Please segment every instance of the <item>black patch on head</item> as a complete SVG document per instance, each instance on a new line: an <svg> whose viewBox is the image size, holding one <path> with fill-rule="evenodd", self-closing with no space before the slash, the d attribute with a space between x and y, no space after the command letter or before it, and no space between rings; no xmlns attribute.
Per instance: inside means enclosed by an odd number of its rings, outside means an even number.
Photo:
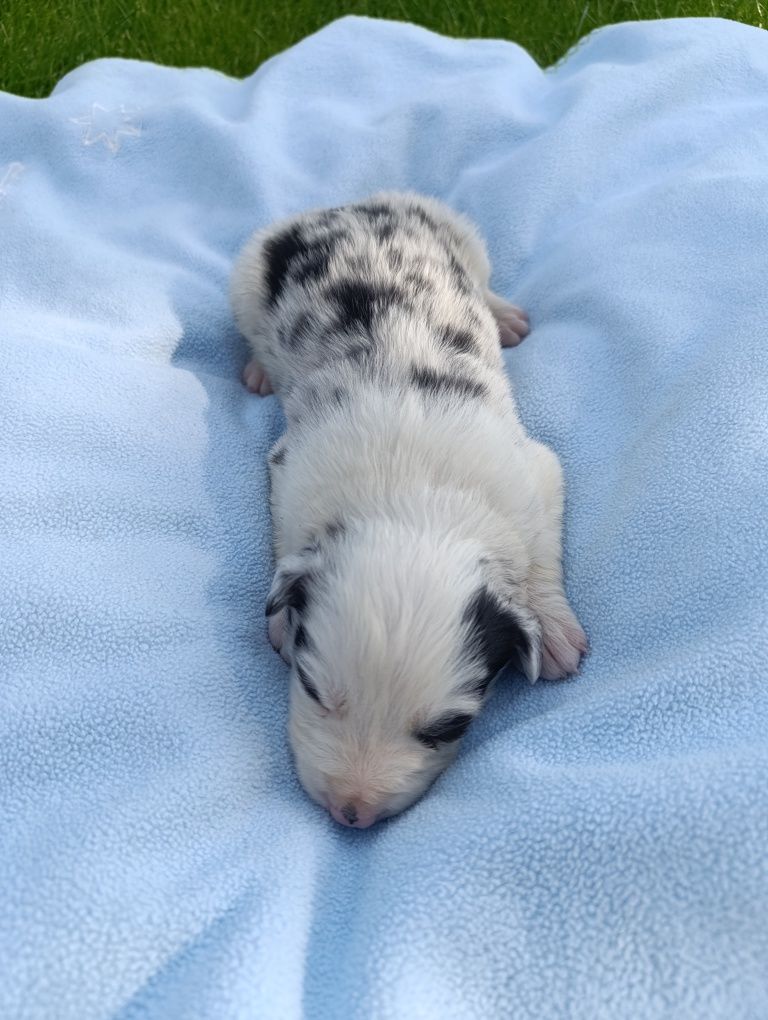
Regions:
<svg viewBox="0 0 768 1020"><path fill-rule="evenodd" d="M285 447L281 447L269 456L269 460L272 465L282 465L285 459L286 453Z"/></svg>
<svg viewBox="0 0 768 1020"><path fill-rule="evenodd" d="M467 330L456 329L452 327L446 327L439 333L439 341L445 346L456 351L469 354L476 353L477 349L477 343L475 337Z"/></svg>
<svg viewBox="0 0 768 1020"><path fill-rule="evenodd" d="M305 609L308 599L308 577L307 573L285 572L280 576L280 583L267 601L265 608L265 616L272 616L286 606L301 612Z"/></svg>
<svg viewBox="0 0 768 1020"><path fill-rule="evenodd" d="M473 719L472 714L462 713L455 714L445 714L426 726L418 730L415 734L416 739L430 748L435 749L439 743L454 742L463 736Z"/></svg>
<svg viewBox="0 0 768 1020"><path fill-rule="evenodd" d="M344 405L348 398L348 393L342 386L335 386L331 392L331 399L333 403L340 407Z"/></svg>
<svg viewBox="0 0 768 1020"><path fill-rule="evenodd" d="M327 292L328 298L336 303L338 311L338 319L337 326L340 331L349 331L356 327L370 332L374 316L396 303L406 304L406 297L400 288L390 284L375 284L358 279L345 279L331 286Z"/></svg>
<svg viewBox="0 0 768 1020"><path fill-rule="evenodd" d="M423 391L431 395L453 394L464 398L487 396L487 390L484 384L461 375L444 373L426 367L412 366L411 371L411 382Z"/></svg>
<svg viewBox="0 0 768 1020"><path fill-rule="evenodd" d="M483 660L487 667L489 679L493 678L503 666L511 662L519 666L530 653L530 640L514 613L503 606L483 586L475 595L466 608L463 619L470 627L470 642L474 645L474 650Z"/></svg>
<svg viewBox="0 0 768 1020"><path fill-rule="evenodd" d="M269 304L273 306L279 299L292 263L296 258L307 249L300 229L296 224L281 233L267 240L264 245L264 253L267 265L267 283Z"/></svg>

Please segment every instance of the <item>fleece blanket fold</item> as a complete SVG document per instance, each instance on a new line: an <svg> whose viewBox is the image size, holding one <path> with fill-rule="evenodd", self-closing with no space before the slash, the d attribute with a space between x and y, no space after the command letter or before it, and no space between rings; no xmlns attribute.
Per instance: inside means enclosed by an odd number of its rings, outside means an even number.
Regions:
<svg viewBox="0 0 768 1020"><path fill-rule="evenodd" d="M510 1018L757 1020L768 1016L768 444L768 34L719 19L622 24L596 32L549 71L511 42L450 40L409 25L345 17L238 81L215 72L104 58L67 74L45 101L0 95L0 1016L12 1020L142 1020ZM532 335L504 359L528 428L561 455L567 480L566 585L592 646L579 678L534 686L506 676L453 766L412 811L366 831L343 831L299 789L286 744L287 669L268 645L262 608L272 572L266 452L283 427L276 399L248 396L238 379L247 354L227 304L232 259L252 229L304 208L354 200L380 188L412 188L444 199L478 222L492 255L494 289L530 310Z"/></svg>

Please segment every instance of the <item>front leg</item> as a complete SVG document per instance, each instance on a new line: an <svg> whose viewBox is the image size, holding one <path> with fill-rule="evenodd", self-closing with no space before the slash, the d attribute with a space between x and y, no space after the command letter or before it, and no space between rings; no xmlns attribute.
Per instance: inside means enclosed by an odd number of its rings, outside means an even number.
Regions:
<svg viewBox="0 0 768 1020"><path fill-rule="evenodd" d="M270 498L273 527L273 545L276 562L281 558L282 550L281 511L280 513L283 469L287 451L287 437L283 433L270 450L268 458L270 477ZM284 608L268 617L268 636L273 648L290 664L290 660L287 651L287 608Z"/></svg>
<svg viewBox="0 0 768 1020"><path fill-rule="evenodd" d="M244 384L250 392L263 396L269 395L274 392L270 379L266 371L255 358L252 358L244 368L242 378Z"/></svg>
<svg viewBox="0 0 768 1020"><path fill-rule="evenodd" d="M562 564L562 523L564 498L562 472L558 458L549 448L534 442L531 451L531 465L536 475L543 503L543 514L539 529L532 543L528 586L530 607L539 620L542 630L542 657L541 676L546 679L560 679L577 672L582 655L588 650L587 638L568 602L563 583Z"/></svg>

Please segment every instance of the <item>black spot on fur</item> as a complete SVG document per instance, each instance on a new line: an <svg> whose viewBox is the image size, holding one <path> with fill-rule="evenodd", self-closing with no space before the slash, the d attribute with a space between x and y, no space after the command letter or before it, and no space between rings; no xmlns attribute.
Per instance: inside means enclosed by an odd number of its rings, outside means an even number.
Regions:
<svg viewBox="0 0 768 1020"><path fill-rule="evenodd" d="M286 450L285 447L281 447L269 456L269 460L272 465L282 465L284 462L286 454Z"/></svg>
<svg viewBox="0 0 768 1020"><path fill-rule="evenodd" d="M411 270L404 274L403 278L406 283L418 293L427 289L430 287L429 282L423 274L415 270Z"/></svg>
<svg viewBox="0 0 768 1020"><path fill-rule="evenodd" d="M470 640L474 652L480 656L486 664L489 678L493 678L500 669L508 663L513 663L518 666L530 653L530 640L514 613L503 606L483 587L476 594L465 610L464 621L470 625Z"/></svg>
<svg viewBox="0 0 768 1020"><path fill-rule="evenodd" d="M454 742L464 735L473 719L472 715L464 713L447 714L435 720L415 733L416 739L430 748L435 749L439 743Z"/></svg>
<svg viewBox="0 0 768 1020"><path fill-rule="evenodd" d="M454 254L449 249L447 252L449 265L454 282L458 290L462 293L466 295L472 292L473 288L473 284L467 271L460 263Z"/></svg>
<svg viewBox="0 0 768 1020"><path fill-rule="evenodd" d="M325 532L330 539L335 539L345 533L346 527L343 522L337 520L326 525Z"/></svg>
<svg viewBox="0 0 768 1020"><path fill-rule="evenodd" d="M443 373L426 367L412 366L411 371L411 379L412 383L428 394L438 396L446 394L452 394L464 398L487 396L486 387L482 383L460 375Z"/></svg>
<svg viewBox="0 0 768 1020"><path fill-rule="evenodd" d="M301 311L295 319L290 328L287 338L287 345L293 349L297 349L310 340L313 334L313 325L314 321L312 315L306 311ZM281 335L284 344L285 346L285 340Z"/></svg>
<svg viewBox="0 0 768 1020"><path fill-rule="evenodd" d="M357 344L345 351L343 357L354 362L359 362L371 355L372 351L371 347L369 345L360 343L362 344Z"/></svg>
<svg viewBox="0 0 768 1020"><path fill-rule="evenodd" d="M461 688L463 692L482 700L486 694L495 674L488 674L476 680L464 684Z"/></svg>
<svg viewBox="0 0 768 1020"><path fill-rule="evenodd" d="M327 276L332 250L332 245L321 246L317 243L308 253L296 270L295 275L296 281L300 283Z"/></svg>
<svg viewBox="0 0 768 1020"><path fill-rule="evenodd" d="M404 255L402 250L392 246L388 246L386 253L387 260L391 269L396 272L402 271L404 266Z"/></svg>
<svg viewBox="0 0 768 1020"><path fill-rule="evenodd" d="M338 221L340 211L342 211L340 207L331 207L321 211L317 215L317 223L323 226L328 226Z"/></svg>
<svg viewBox="0 0 768 1020"><path fill-rule="evenodd" d="M265 616L271 616L288 606L300 612L305 609L308 599L308 576L304 573L297 573L283 572L280 576L280 582L267 601L265 608Z"/></svg>
<svg viewBox="0 0 768 1020"><path fill-rule="evenodd" d="M387 242L393 235L396 228L394 221L390 220L382 220L382 221L374 225L374 232L378 241L381 242Z"/></svg>
<svg viewBox="0 0 768 1020"><path fill-rule="evenodd" d="M298 648L306 646L307 642L307 634L303 625L299 623L294 635L294 646Z"/></svg>
<svg viewBox="0 0 768 1020"><path fill-rule="evenodd" d="M390 205L383 202L367 202L354 206L355 211L371 219L378 221L384 219L393 220L395 216L395 209Z"/></svg>
<svg viewBox="0 0 768 1020"><path fill-rule="evenodd" d="M294 260L305 251L305 243L299 226L295 225L266 241L264 247L264 253L267 265L267 283L269 304L273 306L279 299L285 284L286 277Z"/></svg>
<svg viewBox="0 0 768 1020"><path fill-rule="evenodd" d="M330 287L327 292L328 297L336 303L338 311L338 327L340 331L348 331L358 327L370 332L374 317L395 303L406 303L405 296L399 287L389 284L373 284L360 279L345 279Z"/></svg>
<svg viewBox="0 0 768 1020"><path fill-rule="evenodd" d="M347 235L342 231L335 231L313 238L307 242L305 249L301 256L301 260L292 274L297 283L304 283L311 280L321 279L328 276L330 262L335 253L339 240Z"/></svg>
<svg viewBox="0 0 768 1020"><path fill-rule="evenodd" d="M367 219L377 240L382 243L387 242L394 234L397 227L397 221L395 209L385 203L372 202L361 204L355 207L358 214Z"/></svg>
<svg viewBox="0 0 768 1020"><path fill-rule="evenodd" d="M302 667L296 664L297 676L303 688L310 697L319 704L322 704L316 687L302 668Z"/></svg>
<svg viewBox="0 0 768 1020"><path fill-rule="evenodd" d="M321 414L335 407L344 407L348 401L349 393L343 386L336 386L329 388L320 388L311 384L303 391L302 395L305 407L310 408L317 414Z"/></svg>
<svg viewBox="0 0 768 1020"><path fill-rule="evenodd" d="M441 343L445 346L461 353L471 354L477 352L477 343L473 335L467 330L457 329L450 327L446 327L440 333L439 338Z"/></svg>
<svg viewBox="0 0 768 1020"><path fill-rule="evenodd" d="M419 220L420 223L435 233L438 233L438 227L434 220L424 209L417 205L409 206L409 213Z"/></svg>

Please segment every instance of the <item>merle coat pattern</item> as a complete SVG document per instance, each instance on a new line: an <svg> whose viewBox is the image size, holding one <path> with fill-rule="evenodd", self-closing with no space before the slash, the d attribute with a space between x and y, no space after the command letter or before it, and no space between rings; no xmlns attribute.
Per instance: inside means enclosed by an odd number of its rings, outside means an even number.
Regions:
<svg viewBox="0 0 768 1020"><path fill-rule="evenodd" d="M469 222L433 199L389 192L349 206L305 213L253 235L237 261L231 285L235 316L254 353L243 374L249 389L262 395L277 392L289 426L270 454L276 573L267 604L272 641L292 666L290 738L302 784L342 824L363 827L411 805L451 760L499 669L509 661L529 677L559 678L575 671L587 643L563 591L561 563L562 474L555 454L525 434L503 371L500 347L516 345L528 331L525 315L489 290L490 268L483 244Z"/></svg>

